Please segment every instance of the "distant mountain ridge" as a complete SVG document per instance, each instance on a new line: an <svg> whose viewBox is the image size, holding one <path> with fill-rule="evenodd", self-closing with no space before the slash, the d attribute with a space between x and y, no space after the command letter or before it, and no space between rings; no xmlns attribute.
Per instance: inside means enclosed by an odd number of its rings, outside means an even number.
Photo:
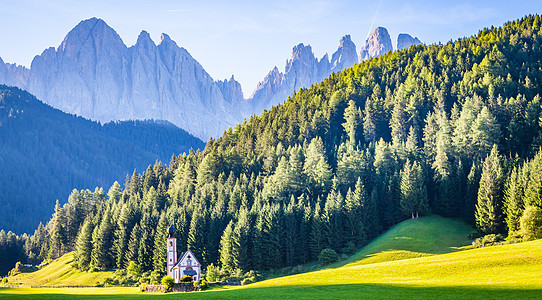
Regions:
<svg viewBox="0 0 542 300"><path fill-rule="evenodd" d="M109 186L116 180L123 184L127 175L131 175L135 168L140 171L157 160L167 163L173 155L188 153L191 148L202 149L205 145L202 141L166 121L131 121L113 122L102 125L82 118L67 114L40 101L30 94L17 88L0 85L0 195L0 228L20 233L28 232L36 227L40 221L44 222L50 217L56 198L64 203L72 189L93 189L97 186Z"/></svg>
<svg viewBox="0 0 542 300"><path fill-rule="evenodd" d="M166 34L162 34L160 42L156 45L145 30L141 32L135 45L127 47L118 34L101 19L92 18L81 22L68 33L58 48L48 48L34 58L30 68L5 63L0 59L0 83L19 87L28 91L52 106L66 112L104 123L114 120L144 119L167 120L204 140L221 135L224 130L261 111L283 102L297 90L323 80L333 72L339 72L361 61L391 51L391 41L386 29L379 27L375 29L362 49L358 60L356 47L348 34L340 40L338 49L330 57L326 54L320 60L315 57L309 45L299 44L293 49L291 58L286 62L284 74L275 67L258 85L250 97L245 100L240 84L232 77L228 80L214 80L196 60L184 48L180 47ZM411 40L402 38L402 47L407 47Z"/></svg>
<svg viewBox="0 0 542 300"><path fill-rule="evenodd" d="M369 36L361 50L358 58L356 46L352 41L350 35L346 35L340 40L338 49L333 54L330 61L327 53L321 59L317 59L314 55L310 45L299 44L293 48L292 55L286 64L284 73L280 72L277 67L270 71L263 81L259 83L255 90L249 99L249 102L252 106L251 113L260 112L264 109L270 109L271 107L282 103L296 91L303 87L308 88L313 84L321 81L334 72L338 72L351 67L355 64L381 55L393 50L391 39L387 30L382 27L376 27ZM413 38L407 34L399 34L398 41L399 49L407 48L411 45L421 44L418 38Z"/></svg>

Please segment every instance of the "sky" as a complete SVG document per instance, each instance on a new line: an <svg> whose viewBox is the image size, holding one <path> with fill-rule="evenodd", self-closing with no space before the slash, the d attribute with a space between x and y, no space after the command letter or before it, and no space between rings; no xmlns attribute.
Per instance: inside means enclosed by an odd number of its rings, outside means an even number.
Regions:
<svg viewBox="0 0 542 300"><path fill-rule="evenodd" d="M485 27L498 26L526 15L542 13L542 1L462 1L413 1L383 0L363 1L319 0L315 1L297 0L257 1L205 1L163 0L147 1L133 0L125 1L77 0L0 0L0 57L6 62L15 63L29 67L34 56L51 46L58 47L68 32L82 20L94 17L101 18L119 34L127 46L133 45L142 29L148 31L155 43L159 43L161 33L166 33L197 60L216 81L233 76L241 83L245 97L250 96L257 85L275 65L284 72L285 61L290 58L293 46L300 43L309 44L318 58L336 51L341 37L350 34L359 51L372 29L379 26L388 28L394 47L399 33L409 33L427 44L439 43L473 35Z"/></svg>

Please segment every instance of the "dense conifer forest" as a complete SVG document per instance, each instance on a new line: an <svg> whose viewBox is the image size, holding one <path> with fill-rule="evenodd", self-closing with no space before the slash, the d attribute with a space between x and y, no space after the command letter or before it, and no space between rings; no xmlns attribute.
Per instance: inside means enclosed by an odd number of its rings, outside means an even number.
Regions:
<svg viewBox="0 0 542 300"><path fill-rule="evenodd" d="M191 147L203 149L205 143L168 122L142 121L131 121L108 123L104 125L81 118L66 114L41 102L31 95L16 88L0 86L0 181L3 185L0 189L0 228L20 233L25 232L33 232L39 222L49 220L56 198L65 203L69 194L74 188L83 189L109 185L116 180L122 180L133 172L134 168L143 171L147 165L157 160L168 161L172 155L188 151Z"/></svg>
<svg viewBox="0 0 542 300"><path fill-rule="evenodd" d="M215 264L227 272L274 269L302 264L315 259L327 247L339 253L352 253L391 226L405 219L433 213L463 219L472 224L481 235L502 234L512 239L541 238L542 184L541 118L542 36L540 15L506 23L503 27L483 29L475 36L440 45L415 46L363 62L306 89L301 89L283 104L226 131L220 139L208 141L204 151L176 157L167 165L158 162L141 173L135 173L122 186L115 182L107 192L74 191L65 205L57 204L50 222L38 227L33 235L18 236L0 231L0 247L9 248L11 265L17 260L37 262L75 250L75 266L81 269L124 269L133 261L143 271L165 272L166 229L171 224L176 225L179 251L190 248L204 265Z"/></svg>

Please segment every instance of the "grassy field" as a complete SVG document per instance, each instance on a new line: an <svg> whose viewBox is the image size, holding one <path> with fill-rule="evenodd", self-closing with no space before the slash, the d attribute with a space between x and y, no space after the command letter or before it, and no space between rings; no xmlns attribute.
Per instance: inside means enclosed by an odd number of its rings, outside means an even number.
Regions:
<svg viewBox="0 0 542 300"><path fill-rule="evenodd" d="M211 299L246 298L313 298L317 299L362 298L457 299L492 299L496 298L519 299L542 298L542 240L516 244L456 251L468 241L461 237L461 232L466 232L468 228L460 223L453 227L454 221L436 217L431 217L418 220L410 220L400 224L372 243L341 266L313 272L283 277L260 282L243 287L182 294L183 298L189 299L206 298ZM45 299L95 299L114 296L115 299L132 299L152 295L139 293L136 288L89 288L87 289L0 289L0 297L5 296L15 299L26 299L38 296ZM436 235L431 239L424 239L423 235L439 233L439 231L457 237L458 246L451 246ZM158 294L152 296L167 298L179 298L179 294ZM416 234L412 236L408 233L410 228ZM421 238L420 242L411 242ZM408 256L422 256L412 258Z"/></svg>
<svg viewBox="0 0 542 300"><path fill-rule="evenodd" d="M374 240L360 251L344 261L338 263L331 267L337 267L345 265L356 265L421 257L458 251L469 247L471 242L466 236L473 231L472 227L460 220L454 219L444 218L437 215L434 215L413 220L407 220L395 226Z"/></svg>
<svg viewBox="0 0 542 300"><path fill-rule="evenodd" d="M75 269L71 266L71 264L73 257L71 251L38 271L30 273L21 273L8 278L10 284L29 287L32 286L94 286L98 283L102 283L106 277L113 277L113 272L82 272Z"/></svg>

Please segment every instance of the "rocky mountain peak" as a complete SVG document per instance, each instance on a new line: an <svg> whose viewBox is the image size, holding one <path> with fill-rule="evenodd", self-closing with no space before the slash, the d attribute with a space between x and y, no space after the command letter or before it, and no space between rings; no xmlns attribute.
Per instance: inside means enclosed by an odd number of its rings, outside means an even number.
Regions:
<svg viewBox="0 0 542 300"><path fill-rule="evenodd" d="M304 61L312 59L314 59L314 55L312 51L312 47L310 45L306 45L306 46L302 43L301 43L293 47L291 60L294 61L299 60Z"/></svg>
<svg viewBox="0 0 542 300"><path fill-rule="evenodd" d="M138 37L136 44L147 44L152 43L154 46L154 43L151 38L149 33L147 31L143 30L142 30Z"/></svg>
<svg viewBox="0 0 542 300"><path fill-rule="evenodd" d="M350 67L356 63L358 59L357 54L356 45L352 41L350 35L346 35L340 39L338 50L332 55L331 62L331 72L338 72Z"/></svg>
<svg viewBox="0 0 542 300"><path fill-rule="evenodd" d="M99 48L111 47L116 48L125 46L121 38L114 29L107 25L102 19L96 18L90 18L92 19L83 20L68 33L58 49L68 54L68 55L74 52L78 53L83 47Z"/></svg>
<svg viewBox="0 0 542 300"><path fill-rule="evenodd" d="M160 45L170 43L176 43L174 42L173 42L169 35L165 33L162 33L161 36L161 40L159 44Z"/></svg>
<svg viewBox="0 0 542 300"><path fill-rule="evenodd" d="M403 49L408 48L412 45L418 45L423 43L416 37L412 37L411 35L404 33L402 33L398 35L397 44L397 49L399 50Z"/></svg>
<svg viewBox="0 0 542 300"><path fill-rule="evenodd" d="M376 27L366 40L365 45L361 48L359 60L364 61L374 57L379 56L393 50L391 39L389 34L386 28L382 27Z"/></svg>

